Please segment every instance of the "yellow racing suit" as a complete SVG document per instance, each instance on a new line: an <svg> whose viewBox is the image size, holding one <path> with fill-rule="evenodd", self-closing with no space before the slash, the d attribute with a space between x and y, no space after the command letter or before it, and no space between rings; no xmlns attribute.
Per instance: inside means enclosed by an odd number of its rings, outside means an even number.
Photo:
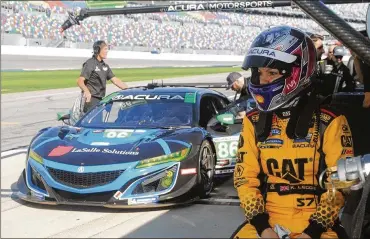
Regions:
<svg viewBox="0 0 370 239"><path fill-rule="evenodd" d="M290 115L289 111L273 114L270 134L264 142L257 142L255 134L255 125L259 118L259 112L255 110L248 113L243 120L243 126L239 141L237 160L234 173L234 186L237 190L241 205L245 212L246 220L236 231L232 237L237 238L259 238L264 229L273 228L277 225L292 233L288 237L293 238L304 232L312 238L337 238L336 233L331 229L334 223L338 223L338 213L344 205L344 196L337 190L335 200L327 200L328 196L326 192L319 191L318 181L316 176L318 172L320 157L325 161L327 167L335 166L338 159L353 156L353 143L350 129L347 120L344 115L340 115L327 108L320 107L320 120L316 119L316 114L313 115L307 136L302 139L290 139L285 132ZM259 188L261 183L258 176L261 171L267 176L266 192L261 192Z"/></svg>

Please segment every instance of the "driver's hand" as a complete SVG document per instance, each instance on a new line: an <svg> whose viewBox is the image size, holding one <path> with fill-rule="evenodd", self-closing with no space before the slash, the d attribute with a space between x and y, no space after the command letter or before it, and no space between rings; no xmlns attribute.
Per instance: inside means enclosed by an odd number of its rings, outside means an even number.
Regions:
<svg viewBox="0 0 370 239"><path fill-rule="evenodd" d="M268 239L275 238L279 238L278 234L271 228L268 228L264 230L261 234L261 238L270 238Z"/></svg>
<svg viewBox="0 0 370 239"><path fill-rule="evenodd" d="M83 95L83 97L87 100L84 102L90 102L91 100L91 93L89 91L85 91Z"/></svg>
<svg viewBox="0 0 370 239"><path fill-rule="evenodd" d="M242 112L238 112L236 118L237 119L243 119L245 117L246 113L245 111L240 111Z"/></svg>
<svg viewBox="0 0 370 239"><path fill-rule="evenodd" d="M302 239L311 239L311 237L304 233L303 233L297 238Z"/></svg>

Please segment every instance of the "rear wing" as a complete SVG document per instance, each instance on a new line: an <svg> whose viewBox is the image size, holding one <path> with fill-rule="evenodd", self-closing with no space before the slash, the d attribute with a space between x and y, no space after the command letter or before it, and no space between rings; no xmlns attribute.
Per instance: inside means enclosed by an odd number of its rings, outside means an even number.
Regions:
<svg viewBox="0 0 370 239"><path fill-rule="evenodd" d="M227 87L228 85L225 81L225 83L216 82L196 83L165 83L164 84L163 79L160 83L156 82L149 83L146 87L146 88L151 89L158 87L192 87L199 88L218 89L222 89ZM249 77L244 77L248 80L251 78Z"/></svg>
<svg viewBox="0 0 370 239"><path fill-rule="evenodd" d="M152 89L158 87L187 87L204 88L226 88L228 84L224 83L165 83L161 82L163 83L149 83L147 86L148 89Z"/></svg>

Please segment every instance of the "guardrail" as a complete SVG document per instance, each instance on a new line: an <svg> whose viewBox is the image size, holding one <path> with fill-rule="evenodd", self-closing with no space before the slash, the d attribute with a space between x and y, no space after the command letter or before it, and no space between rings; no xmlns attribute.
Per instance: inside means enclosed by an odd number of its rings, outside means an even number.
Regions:
<svg viewBox="0 0 370 239"><path fill-rule="evenodd" d="M126 59L147 60L170 61L174 60L179 61L209 62L225 62L238 64L238 65L242 63L244 59L244 56L236 55L226 55L184 54L166 53L154 54L150 52L121 51L111 50L108 54L108 59ZM20 46L5 45L1 45L1 55L9 55L32 56L58 57L81 58L86 58L91 57L92 51L88 49L62 48L42 47ZM350 56L344 56L343 60L346 65Z"/></svg>
<svg viewBox="0 0 370 239"><path fill-rule="evenodd" d="M160 60L193 61L216 62L233 62L241 64L244 59L244 56L232 55L213 55L191 54L183 54L167 53L153 54L150 52L119 51L118 51L110 50L107 56L111 59L132 59L155 60ZM63 48L41 47L17 46L7 45L1 45L1 54L5 55L38 56L61 57L71 57L84 58L91 57L92 53L92 50L86 49Z"/></svg>

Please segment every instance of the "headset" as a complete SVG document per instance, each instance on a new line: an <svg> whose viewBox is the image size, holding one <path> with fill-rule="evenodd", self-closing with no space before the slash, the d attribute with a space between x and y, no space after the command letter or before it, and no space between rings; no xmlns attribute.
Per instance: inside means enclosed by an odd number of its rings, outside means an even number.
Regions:
<svg viewBox="0 0 370 239"><path fill-rule="evenodd" d="M97 41L93 44L93 52L96 57L98 54L99 54L101 49L101 45L104 44L106 45L105 41L99 40Z"/></svg>

